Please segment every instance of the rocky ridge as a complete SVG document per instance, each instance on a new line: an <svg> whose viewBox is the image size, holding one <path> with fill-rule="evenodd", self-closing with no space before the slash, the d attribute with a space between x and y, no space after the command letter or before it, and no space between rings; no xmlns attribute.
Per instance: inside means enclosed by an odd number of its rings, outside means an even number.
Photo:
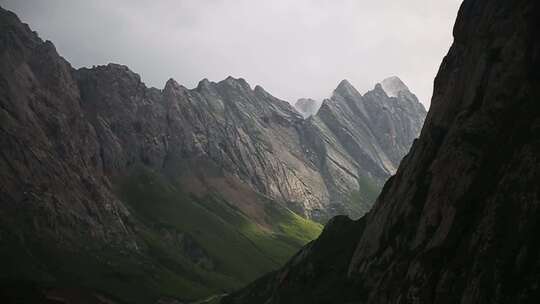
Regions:
<svg viewBox="0 0 540 304"><path fill-rule="evenodd" d="M540 5L534 1L485 1L465 0L461 6L454 30L454 42L439 71L430 110L420 137L402 162L396 174L385 185L372 210L358 221L337 217L329 221L320 237L305 247L281 269L256 281L244 289L224 299L223 303L534 303L540 298L539 243L540 195L538 184L540 177L540 107L538 102L540 95Z"/></svg>
<svg viewBox="0 0 540 304"><path fill-rule="evenodd" d="M235 288L278 266L299 248L318 234L321 226L309 220L324 222L335 214L347 214L358 217L368 210L380 186L398 165L397 151L383 151L384 135L369 131L372 122L387 126L387 132L396 132L396 124L388 121L398 117L413 130L418 121L404 122L403 111L395 111L364 122L353 116L342 119L340 109L345 105L356 111L364 105L364 98L351 93L355 88L336 89L335 97L328 100L324 111L306 120L289 104L272 96L260 86L252 87L244 80L230 77L220 82L202 80L195 89L187 89L171 79L162 90L147 87L136 73L119 64L75 69L59 55L51 42L43 41L11 12L0 9L0 116L1 120L0 231L0 258L4 270L1 278L30 278L38 283L52 286L75 282L81 286L125 301L148 302L164 295L189 299ZM403 100L382 94L383 102L399 108ZM361 133L351 133L361 125Z"/></svg>

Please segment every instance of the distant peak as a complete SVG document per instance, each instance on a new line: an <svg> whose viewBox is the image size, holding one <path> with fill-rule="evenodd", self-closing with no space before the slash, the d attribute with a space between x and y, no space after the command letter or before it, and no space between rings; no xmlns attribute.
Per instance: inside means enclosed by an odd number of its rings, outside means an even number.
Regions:
<svg viewBox="0 0 540 304"><path fill-rule="evenodd" d="M166 87L178 87L180 86L177 81L172 78L169 78L166 83L165 86Z"/></svg>
<svg viewBox="0 0 540 304"><path fill-rule="evenodd" d="M105 65L94 65L91 67L83 67L79 69L83 70L87 70L104 71L117 73L122 74L126 73L127 74L136 74L136 73L130 70L128 66L115 63L109 63Z"/></svg>
<svg viewBox="0 0 540 304"><path fill-rule="evenodd" d="M259 94L261 94L265 96L270 96L272 95L268 93L262 86L258 85L257 84L254 88L254 91Z"/></svg>
<svg viewBox="0 0 540 304"><path fill-rule="evenodd" d="M381 83L377 83L374 88L373 91L378 93L381 94L388 96L390 96L388 92L384 89Z"/></svg>
<svg viewBox="0 0 540 304"><path fill-rule="evenodd" d="M142 83L141 79L139 75L128 68L127 66L114 63L109 63L105 65L94 65L90 67L82 67L76 70L80 72L85 72L96 73L100 75L109 75L106 77L113 77L117 79L123 79L131 82L132 83Z"/></svg>
<svg viewBox="0 0 540 304"><path fill-rule="evenodd" d="M162 90L166 92L169 91L173 91L177 92L179 91L186 90L186 88L181 85L175 80L173 78L169 78L166 83L164 89Z"/></svg>
<svg viewBox="0 0 540 304"><path fill-rule="evenodd" d="M393 97L397 97L400 92L410 92L410 90L400 78L396 76L392 76L385 79L380 83L382 87L382 88L386 93L388 96Z"/></svg>
<svg viewBox="0 0 540 304"><path fill-rule="evenodd" d="M130 68L125 65L120 64L111 62L106 65L109 68L113 69L126 70L130 70L128 69Z"/></svg>
<svg viewBox="0 0 540 304"><path fill-rule="evenodd" d="M351 89L351 88L355 89L354 88L350 82L348 80L344 79L338 85L336 89L337 90L341 90L339 89L346 90Z"/></svg>
<svg viewBox="0 0 540 304"><path fill-rule="evenodd" d="M250 90L252 89L245 79L241 78L235 78L231 76L229 76L224 80L221 81L217 84L221 84L221 85L225 84L229 86L235 87L239 86L245 89Z"/></svg>
<svg viewBox="0 0 540 304"><path fill-rule="evenodd" d="M224 81L226 82L237 83L248 83L244 80L246 79L240 78L236 78L232 76L228 76Z"/></svg>
<svg viewBox="0 0 540 304"><path fill-rule="evenodd" d="M339 83L337 87L334 91L334 94L337 94L343 96L352 95L350 96L361 95L356 89L348 80L344 79Z"/></svg>
<svg viewBox="0 0 540 304"><path fill-rule="evenodd" d="M206 89L210 87L211 86L211 82L206 78L205 78L200 81L199 82L197 86L197 90Z"/></svg>

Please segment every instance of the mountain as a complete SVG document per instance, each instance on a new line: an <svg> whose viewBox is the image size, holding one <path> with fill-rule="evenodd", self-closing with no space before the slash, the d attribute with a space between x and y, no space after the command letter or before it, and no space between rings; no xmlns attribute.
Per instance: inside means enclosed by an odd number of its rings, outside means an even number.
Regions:
<svg viewBox="0 0 540 304"><path fill-rule="evenodd" d="M409 89L405 84L399 77L395 76L392 76L385 79L380 83L383 89L387 95L393 97L397 97L402 93L410 93Z"/></svg>
<svg viewBox="0 0 540 304"><path fill-rule="evenodd" d="M302 99L298 99L294 105L295 109L300 113L301 113L304 118L307 118L311 116L316 114L321 104L321 103L313 99L309 98L300 98Z"/></svg>
<svg viewBox="0 0 540 304"><path fill-rule="evenodd" d="M318 149L325 152L320 152L320 167L326 182L331 199L331 206L337 210L333 215L346 214L356 218L367 213L385 181L395 172L402 158L407 152L414 139L418 136L426 114L424 107L412 93L408 92L395 97L388 96L378 83L373 89L362 96L347 80L343 80L335 90L331 98L324 100L317 114L309 118L308 122L322 140Z"/></svg>
<svg viewBox="0 0 540 304"><path fill-rule="evenodd" d="M276 269L304 245L319 235L323 223L336 214L347 214L357 218L367 212L385 179L392 174L406 150L391 142L410 145L417 134L407 138L395 138L421 124L425 111L412 94L393 97L383 94L370 98L358 94L348 96L338 87L334 96L323 103L324 110L306 120L289 103L275 98L259 86L251 87L245 80L231 77L219 82L202 80L195 89L186 89L171 78L162 89L148 88L138 75L125 66L114 64L75 69L59 55L51 41L43 41L12 13L0 8L0 115L1 119L0 204L0 296L20 296L35 295L67 300L82 297L98 303L103 299L131 303L149 303L168 298L186 301L239 288L264 273ZM359 113L366 107L369 117L340 112L346 106ZM379 132L371 130L378 124L388 128Z"/></svg>
<svg viewBox="0 0 540 304"><path fill-rule="evenodd" d="M318 235L321 226L297 215L257 189L266 186L278 194L274 171L283 170L282 162L269 152L280 147L284 142L269 140L271 132L285 131L303 120L287 103L276 100L259 88L251 89L244 80L229 78L217 84L204 81L195 89L189 91L170 80L163 90L146 87L137 75L126 67L114 64L76 70L58 55L52 43L42 41L12 13L0 10L0 97L2 124L0 192L1 201L0 226L0 257L2 286L10 286L21 280L66 297L76 291L94 298L104 296L130 303L152 303L161 298L194 299L235 288L280 265L304 244ZM266 170L256 166L257 156L269 166ZM255 170L268 177L268 181L255 179ZM268 134L260 134L263 122ZM283 155L296 159L285 150Z"/></svg>
<svg viewBox="0 0 540 304"><path fill-rule="evenodd" d="M538 102L540 95L540 5L534 1L485 1L465 0L460 9L454 31L454 42L436 77L432 104L420 137L413 145L394 176L387 181L373 208L367 215L355 222L342 215L330 220L319 238L306 246L281 269L266 276L224 299L223 303L536 303L540 297L540 230L540 194L538 184L540 177L540 106Z"/></svg>

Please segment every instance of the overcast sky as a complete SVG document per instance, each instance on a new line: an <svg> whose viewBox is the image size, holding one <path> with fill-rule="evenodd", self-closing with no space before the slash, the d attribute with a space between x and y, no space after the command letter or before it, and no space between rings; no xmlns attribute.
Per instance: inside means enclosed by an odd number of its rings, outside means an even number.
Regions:
<svg viewBox="0 0 540 304"><path fill-rule="evenodd" d="M429 105L435 74L452 41L452 29L461 0L232 0L78 0L0 0L4 7L14 11L45 39L53 41L61 54L76 67L97 65L112 62L124 64L139 74L147 85L162 88L167 79L171 77L188 87L193 87L203 78L218 81L228 76L243 77L253 86L258 84L277 97L290 101L303 97L321 99L329 96L340 80L347 79L363 93L387 76L397 75L416 93L424 104Z"/></svg>

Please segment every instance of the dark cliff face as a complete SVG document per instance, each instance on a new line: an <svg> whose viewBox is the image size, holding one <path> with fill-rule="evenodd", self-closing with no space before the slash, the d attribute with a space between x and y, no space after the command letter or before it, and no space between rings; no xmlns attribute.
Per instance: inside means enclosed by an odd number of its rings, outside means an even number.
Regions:
<svg viewBox="0 0 540 304"><path fill-rule="evenodd" d="M21 24L15 15L1 10L1 69L1 127L2 175L1 190L3 215L1 221L12 222L3 227L22 225L34 227L38 232L38 239L42 234L73 233L70 237L78 237L78 231L57 231L71 225L82 225L90 228L86 233L98 238L105 238L112 242L131 242L124 222L127 212L111 192L110 184L104 180L102 168L98 164L100 151L96 132L85 119L76 80L72 77L72 68L64 59L58 56L52 43L42 41L25 25ZM93 213L95 217L87 217L87 213ZM57 226L60 221L64 227Z"/></svg>
<svg viewBox="0 0 540 304"><path fill-rule="evenodd" d="M436 80L431 108L421 134L395 175L386 184L373 209L359 221L353 222L340 218L329 222L320 238L307 246L280 270L261 279L223 301L227 303L536 303L540 297L540 226L540 189L538 185L540 178L540 98L540 5L535 1L482 1L466 0L462 5L454 30L455 41L443 62Z"/></svg>

